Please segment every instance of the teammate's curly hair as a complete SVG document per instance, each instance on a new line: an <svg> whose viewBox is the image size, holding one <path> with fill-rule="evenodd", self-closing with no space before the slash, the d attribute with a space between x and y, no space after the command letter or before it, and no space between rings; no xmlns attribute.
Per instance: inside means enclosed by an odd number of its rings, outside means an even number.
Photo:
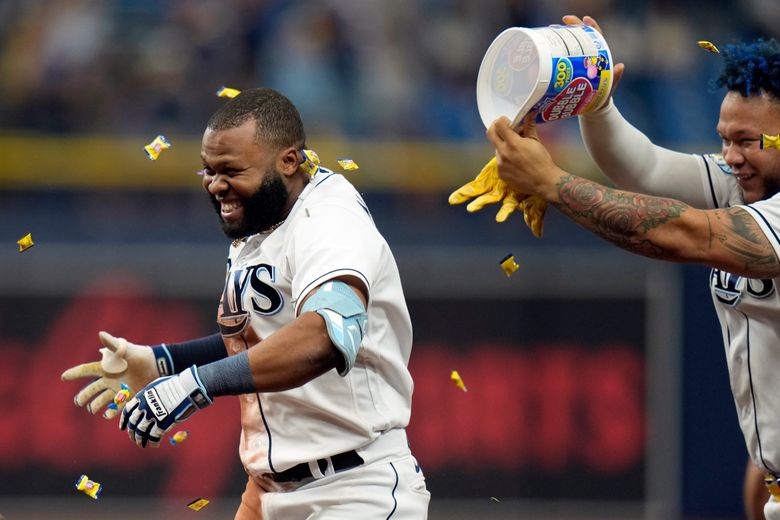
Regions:
<svg viewBox="0 0 780 520"><path fill-rule="evenodd" d="M737 91L744 97L758 95L763 91L780 101L780 43L773 38L768 40L760 38L750 43L739 43L724 46L721 51L724 62L724 69L720 75L715 81L715 87L725 87L730 91Z"/></svg>
<svg viewBox="0 0 780 520"><path fill-rule="evenodd" d="M209 129L219 131L239 127L252 118L257 122L255 142L265 142L280 149L289 146L293 146L299 149L305 147L305 132L299 112L289 99L275 90L268 88L253 88L244 90L237 96L220 107L210 118L207 125Z"/></svg>

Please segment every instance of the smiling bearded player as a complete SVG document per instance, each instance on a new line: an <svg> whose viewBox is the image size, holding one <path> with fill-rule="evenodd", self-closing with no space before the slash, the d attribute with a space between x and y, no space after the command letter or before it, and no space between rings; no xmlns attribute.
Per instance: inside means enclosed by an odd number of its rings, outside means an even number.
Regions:
<svg viewBox="0 0 780 520"><path fill-rule="evenodd" d="M233 241L229 251L228 272L217 318L220 333L183 343L145 347L101 332L103 360L68 369L62 379L95 376L99 378L76 395L76 403L94 413L112 400L121 379L133 389L142 388L123 408L120 425L138 446L157 446L167 431L220 396L240 395L242 429L238 451L249 478L235 519L425 519L430 498L423 475L409 449L405 431L410 415L412 381L407 366L411 350L412 330L396 264L387 243L379 233L361 196L343 176L319 166L314 154L305 148L305 134L298 112L287 98L270 89L249 89L226 103L211 117L202 140L203 185L219 215L223 230Z"/></svg>

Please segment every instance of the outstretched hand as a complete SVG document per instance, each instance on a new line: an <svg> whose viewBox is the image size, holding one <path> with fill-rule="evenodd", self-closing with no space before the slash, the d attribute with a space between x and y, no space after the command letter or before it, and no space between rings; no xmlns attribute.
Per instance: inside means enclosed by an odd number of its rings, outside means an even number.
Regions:
<svg viewBox="0 0 780 520"><path fill-rule="evenodd" d="M586 25L593 28L601 34L604 35L604 33L600 26L593 17L587 15L581 18L575 15L564 15L562 18L563 23L567 25ZM613 82L609 94L609 99L613 96L619 82L625 70L625 65L622 63L613 63L612 66Z"/></svg>

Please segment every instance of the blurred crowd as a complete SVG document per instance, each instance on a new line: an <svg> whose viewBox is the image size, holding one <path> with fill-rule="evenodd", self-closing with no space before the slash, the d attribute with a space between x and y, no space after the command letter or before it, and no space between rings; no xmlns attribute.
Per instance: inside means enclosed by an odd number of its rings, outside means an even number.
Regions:
<svg viewBox="0 0 780 520"><path fill-rule="evenodd" d="M696 40L710 40L718 45L745 38L777 36L780 29L780 4L775 0L712 0L704 4L690 0L94 0L3 0L0 4L0 129L61 134L152 134L164 131L198 135L216 105L215 92L222 85L240 89L268 85L288 95L300 108L310 133L350 137L471 139L484 135L475 102L476 75L484 52L498 32L510 26L539 26L558 22L563 14L591 14L602 24L615 59L627 63L627 72L616 99L628 118L660 142L698 142L713 137L719 97L708 90L708 82L719 70L718 58L698 48Z"/></svg>

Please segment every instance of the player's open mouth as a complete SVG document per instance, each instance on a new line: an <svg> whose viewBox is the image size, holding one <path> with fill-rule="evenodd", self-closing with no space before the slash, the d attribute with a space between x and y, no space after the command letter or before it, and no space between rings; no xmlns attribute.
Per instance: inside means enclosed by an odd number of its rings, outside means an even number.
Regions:
<svg viewBox="0 0 780 520"><path fill-rule="evenodd" d="M243 204L239 201L220 201L220 213L223 219L228 220L234 220L240 216L240 213L243 209Z"/></svg>

